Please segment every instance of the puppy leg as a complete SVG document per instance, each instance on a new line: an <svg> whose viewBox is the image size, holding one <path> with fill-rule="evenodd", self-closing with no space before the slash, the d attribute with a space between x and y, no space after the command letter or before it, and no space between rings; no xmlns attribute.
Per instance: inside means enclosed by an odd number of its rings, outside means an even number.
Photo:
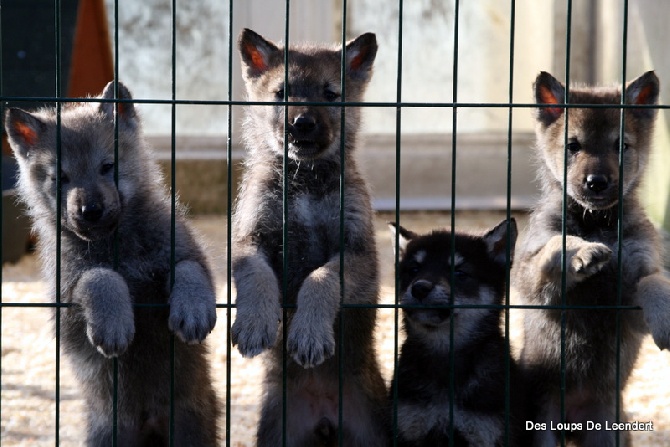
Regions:
<svg viewBox="0 0 670 447"><path fill-rule="evenodd" d="M569 288L600 271L610 260L612 252L606 245L600 243L588 242L576 236L566 236L565 248L566 258L566 281ZM539 253L539 264L541 271L541 277L546 281L557 283L561 282L562 268L562 259L563 245L562 236L556 235L551 238L547 244Z"/></svg>
<svg viewBox="0 0 670 447"><path fill-rule="evenodd" d="M87 323L87 335L91 343L96 347L99 352L108 357L117 356L125 352L132 340L135 332L133 307L127 284L121 275L111 269L99 267L88 270L82 274L73 290L73 301L82 306Z"/></svg>
<svg viewBox="0 0 670 447"><path fill-rule="evenodd" d="M255 251L235 259L232 267L237 293L236 301L237 309L236 318L231 330L232 343L236 345L243 357L254 357L275 344L282 313L281 314L279 283L272 269L262 253Z"/></svg>
<svg viewBox="0 0 670 447"><path fill-rule="evenodd" d="M639 281L636 292L635 303L642 307L645 320L655 342L660 349L670 349L670 281L661 272L644 277Z"/></svg>
<svg viewBox="0 0 670 447"><path fill-rule="evenodd" d="M305 280L302 285L297 298L297 309L291 322L287 339L287 350L297 363L306 368L315 367L333 355L335 350L334 325L339 306L340 296L339 267L339 256L336 261L332 260L325 265L313 271Z"/></svg>
<svg viewBox="0 0 670 447"><path fill-rule="evenodd" d="M169 328L185 343L201 343L214 327L216 320L216 299L212 284L203 267L195 261L186 260L175 264L175 279L169 300L170 306Z"/></svg>

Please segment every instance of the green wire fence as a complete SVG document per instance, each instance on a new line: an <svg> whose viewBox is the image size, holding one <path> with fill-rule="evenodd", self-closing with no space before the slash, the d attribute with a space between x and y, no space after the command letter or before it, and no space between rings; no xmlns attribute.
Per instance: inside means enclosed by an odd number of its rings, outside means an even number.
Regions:
<svg viewBox="0 0 670 447"><path fill-rule="evenodd" d="M349 102L341 104L342 123L340 144L344 145L344 122L345 106L357 106L367 108L385 108L395 110L395 221L400 223L402 219L402 204L400 180L404 149L401 140L403 129L403 109L430 108L449 109L453 110L451 144L451 227L456 229L456 179L459 174L457 163L458 139L458 109L507 109L507 164L500 169L506 171L506 218L512 217L512 195L511 172L513 163L512 148L514 112L518 109L526 111L535 107L535 103L524 103L514 102L514 72L517 6L515 0L509 2L510 29L509 40L508 102L458 102L459 64L459 28L464 25L459 22L460 0L452 0L454 9L453 24L453 81L452 102L438 102L403 101L403 93L412 86L403 84L403 38L405 1L397 0L399 18L397 32L398 49L395 97L390 101ZM165 105L171 107L170 124L170 179L172 218L171 238L173 249L171 254L172 276L174 278L175 215L177 210L175 193L178 189L176 125L179 106L217 106L227 110L226 145L225 149L227 193L225 197L227 229L225 239L217 242L230 247L232 242L231 219L234 186L233 179L233 108L237 106L262 106L276 103L235 100L233 94L233 72L240 69L233 64L234 44L238 30L234 29L234 16L240 3L230 0L228 7L228 69L226 73L228 89L226 99L204 100L178 97L177 90L177 31L178 15L177 0L170 0L171 22L171 43L170 99L150 99L138 98L131 101L139 105L146 104ZM63 64L61 0L53 0L53 17L54 21L53 50L55 57L53 79L55 87L53 96L42 94L33 96L6 95L4 87L4 68L0 67L0 99L3 107L8 103L24 106L36 103L56 104L60 124L60 110L70 102L100 101L92 98L68 98L63 93ZM60 445L61 419L61 381L60 310L69 305L60 300L60 257L57 257L55 285L56 295L53 302L29 303L7 302L1 295L2 289L0 284L0 330L7 313L4 309L19 308L52 308L56 314L55 323L56 350L55 354L55 430L53 438L54 445ZM510 341L510 309L557 309L561 311L562 319L561 330L562 334L561 387L565 389L566 366L565 349L566 311L578 309L616 309L617 347L620 348L620 320L622 312L638 311L638 307L621 305L621 278L618 284L618 300L616 306L571 306L567 304L565 274L562 283L563 303L557 306L513 305L510 301L509 271L508 271L506 300L502 306L504 318L503 328L505 339ZM232 378L235 372L231 366L232 346L228 338L226 348L225 389L218 390L224 404L225 424L220 430L223 435L223 445L230 446L240 440L232 439L231 409L234 404L231 398ZM372 306L378 309L390 309L394 311L394 322L395 330L393 347L394 371L397 367L400 338L400 311L399 282L395 277L395 303ZM573 1L567 0L567 21L565 70L566 96L570 80ZM218 296L217 308L225 311L225 319L219 318L218 325L225 325L226 333L230 333L232 312L235 307L231 287L227 287L225 296ZM114 61L119 61L119 11L125 3L114 0L112 8L113 33L112 37ZM621 82L625 84L627 65L628 15L628 1L623 1L623 29ZM505 436L507 446L510 442L510 364L508 359L506 367ZM285 0L284 41L291 44L291 29L301 25L288 22L292 6L291 0ZM340 264L341 309L363 309L371 306L346 304L344 300L344 261L341 253ZM344 186L347 180L344 175L344 157L342 155L340 181L340 228L344 228ZM350 36L347 30L348 0L341 0L341 38L343 42ZM567 191L563 193L563 252L565 256L566 232L565 224ZM623 145L623 112L629 105L624 104L625 97L622 92L621 107L620 141ZM170 407L170 445L173 445L174 431L174 406ZM114 427L118 422L116 418L118 382L115 375L114 386ZM229 251L226 258L227 284L231 284L231 259ZM453 445L454 417L453 401L449 410L450 428ZM397 408L394 404L392 418L393 431L397 434L398 422ZM13 37L0 27L0 42L6 42ZM284 100L278 103L287 109L291 104L288 100L288 89L284 89ZM288 220L287 194L283 196L284 222ZM119 71L119 64L115 62L114 77L117 81L124 76ZM287 151L284 158L284 181L288 182ZM565 395L561 394L561 417L565 419ZM454 391L454 375L452 369L449 382L452 395ZM5 417L5 402L0 399L0 416ZM174 373L171 377L170 392L174 394L175 380ZM564 107L566 115L570 112L570 104L551 106ZM623 260L619 257L618 264L619 277L621 276ZM622 230L619 225L619 252L621 252ZM290 236L284 225L283 240L287 241ZM58 139L58 164L60 169L60 133ZM452 323L449 343L453 346L454 336ZM621 384L620 372L617 366L617 388ZM284 251L284 273L287 269L287 252ZM621 412L617 395L617 423ZM620 161L620 177L623 177L623 157ZM286 414L286 395L284 395L282 411ZM322 103L301 102L300 105L321 105ZM284 370L289 360L284 349ZM343 54L341 75L343 80L345 71ZM171 363L174 367L174 343L173 339ZM118 164L115 162L115 178L118 182ZM282 282L285 292L287 280L285 272ZM565 433L562 432L561 446L566 444ZM600 108L609 106L593 104L586 107ZM562 256L563 270L566 271L566 257ZM509 260L510 240L508 234L507 255ZM342 383L340 383L339 400L343 397ZM619 201L623 199L623 185L619 192ZM126 100L114 100L115 105L123 104ZM623 210L620 206L618 218L621 222ZM342 445L343 436L340 431L338 444ZM343 98L346 86L343 81L341 86ZM567 177L567 160L562 174ZM340 244L344 244L343 230L340 235ZM400 262L396 249L395 266ZM454 350L451 348L451 362L454 363ZM286 65L284 77L288 78L288 63ZM344 318L339 318L340 329L344 324ZM0 7L0 23L4 23L1 18L4 10ZM284 343L287 338L286 326L284 325ZM288 306L284 303L284 322ZM118 83L115 87L115 97L118 97ZM390 393L397 398L397 388ZM342 421L342 406L340 405L339 417ZM653 106L663 110L669 106ZM0 357L0 366L4 369L5 365ZM59 193L58 198L59 214L61 197ZM116 127L116 140L118 145L118 127ZM284 435L286 432L286 418L284 418ZM394 244L399 245L397 233ZM284 437L282 444L286 445L288 440ZM114 445L118 444L115 431ZM60 215L57 220L60 233ZM114 265L118 266L119 259L115 259ZM452 267L455 255L452 251ZM340 372L342 372L342 363L340 357ZM115 362L115 370L118 374L118 366ZM284 62L288 62L287 51ZM57 187L60 192L60 178ZM284 113L286 121L289 113ZM286 182L283 189L288 190ZM566 128L565 142L568 137ZM453 281L453 267L451 273Z"/></svg>

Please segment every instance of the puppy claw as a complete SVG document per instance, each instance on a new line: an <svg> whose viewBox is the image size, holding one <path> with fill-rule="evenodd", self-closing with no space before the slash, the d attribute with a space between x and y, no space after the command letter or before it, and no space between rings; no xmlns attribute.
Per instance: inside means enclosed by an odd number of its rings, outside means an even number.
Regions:
<svg viewBox="0 0 670 447"><path fill-rule="evenodd" d="M334 355L335 349L335 342L333 334L322 333L320 334L314 331L304 330L293 330L293 327L287 339L287 351L297 363L305 368L312 368L321 364L326 360Z"/></svg>
<svg viewBox="0 0 670 447"><path fill-rule="evenodd" d="M237 347L241 355L246 358L251 358L260 354L271 347L276 343L279 320L273 320L273 323L269 322L263 323L262 318L255 317L240 318L239 313L231 329L231 340L233 345Z"/></svg>
<svg viewBox="0 0 670 447"><path fill-rule="evenodd" d="M191 302L189 306L184 305L185 301L177 300L172 297L170 309L170 315L168 323L168 328L185 343L189 344L193 344L202 342L212 330L216 323L216 310L215 305L211 305L207 302Z"/></svg>
<svg viewBox="0 0 670 447"><path fill-rule="evenodd" d="M117 324L93 325L89 324L87 327L87 335L92 345L96 347L97 351L106 357L111 358L116 357L124 353L128 348L134 337L135 332L134 323L131 319L131 321L121 321Z"/></svg>
<svg viewBox="0 0 670 447"><path fill-rule="evenodd" d="M582 279L585 279L597 273L603 269L611 259L612 252L606 245L599 243L587 243L577 251L571 260L572 272Z"/></svg>

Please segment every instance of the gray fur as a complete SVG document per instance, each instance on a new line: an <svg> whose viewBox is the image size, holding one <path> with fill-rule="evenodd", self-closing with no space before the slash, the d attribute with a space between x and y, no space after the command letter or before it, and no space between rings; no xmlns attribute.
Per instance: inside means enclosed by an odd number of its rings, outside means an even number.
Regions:
<svg viewBox="0 0 670 447"><path fill-rule="evenodd" d="M57 165L57 117L55 109L44 109L31 113L16 109L8 109L5 124L10 143L20 166L19 189L21 197L28 207L38 239L38 250L51 297L56 297L56 258L60 255L60 300L71 305L60 311L62 346L72 365L86 401L88 426L86 444L90 446L110 446L112 441L112 356L118 360L118 446L167 445L170 398L170 329L179 337L174 343L175 365L174 374L175 446L216 446L218 403L212 386L206 347L201 343L214 326L216 318L214 284L204 254L191 233L182 214L175 215L174 282L171 286L171 209L157 165L142 139L139 118L132 103L119 102L117 116L114 104L92 102L64 106L61 112L60 131L61 172ZM61 186L60 232L57 231L57 177ZM114 154L114 120L118 121L118 162ZM103 99L114 99L113 83L109 83L101 95ZM132 100L128 90L119 82L119 99ZM118 185L114 180L118 169Z"/></svg>
<svg viewBox="0 0 670 447"><path fill-rule="evenodd" d="M360 118L358 108L346 108L344 146L340 148L341 108L337 106L288 106L288 130L284 132L284 106L248 106L244 135L249 153L233 219L232 272L236 288L237 315L230 335L244 357L252 357L268 350L265 390L257 439L259 447L282 445L282 377L286 373L287 423L286 441L289 446L337 445L339 429L345 446L380 446L386 443L385 387L378 367L373 342L375 309L341 309L340 260L343 256L344 302L348 304L374 304L378 302L379 280L370 198L364 180L358 172L353 155ZM250 101L281 101L287 93L289 101L338 101L340 96L340 48L317 45L294 46L289 49L288 86L284 86L283 50L252 31L244 29L239 40L245 82ZM377 47L374 35L366 34L347 44L346 101L361 101L371 70ZM288 136L287 242L283 248L284 136ZM344 168L344 246L340 244L340 171ZM284 372L282 326L285 311L287 363ZM342 426L338 415L340 382L342 386ZM284 249L288 258L284 272ZM344 150L344 167L339 160Z"/></svg>
<svg viewBox="0 0 670 447"><path fill-rule="evenodd" d="M658 236L638 200L637 191L648 161L655 114L652 109L630 109L624 113L623 179L619 178L619 129L620 111L616 107L595 109L573 108L568 111L568 148L564 149L566 112L550 105L564 102L565 89L553 76L543 72L536 79L535 90L538 106L536 133L542 196L531 216L528 229L517 247L517 261L513 272L514 284L524 302L535 305L617 305L618 257L622 258L621 305L640 305L644 312L622 311L620 315L620 392L625 385L637 356L644 333L650 330L659 348L670 347L670 283L663 276ZM614 446L616 432L586 431L585 421L616 421L616 310L566 310L566 337L565 341L566 379L565 407L567 422L583 423L583 430L567 433L568 438L580 446ZM525 313L525 340L521 361L537 398L537 422L548 424L560 422L561 310L527 309ZM627 84L625 93L627 104L654 105L658 97L658 80L652 71ZM621 88L574 87L570 89L569 104L620 104ZM563 184L567 190L565 298L561 293L563 243L561 233ZM560 433L547 430L535 432L534 445L552 447L557 444ZM623 210L621 254L619 253L617 218L621 206ZM588 184L591 176L600 177L600 184ZM567 178L563 178L564 153L567 161ZM619 186L624 190L623 203L618 200ZM627 444L628 436L622 432L622 446Z"/></svg>

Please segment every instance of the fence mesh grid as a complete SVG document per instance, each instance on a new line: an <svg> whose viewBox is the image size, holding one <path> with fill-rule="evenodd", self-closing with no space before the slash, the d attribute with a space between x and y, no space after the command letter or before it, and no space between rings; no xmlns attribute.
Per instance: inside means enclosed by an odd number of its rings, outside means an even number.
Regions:
<svg viewBox="0 0 670 447"><path fill-rule="evenodd" d="M507 127L507 164L502 168L507 171L506 192L506 216L508 220L512 217L511 204L511 185L513 118L515 109L530 109L537 105L514 102L514 60L516 12L516 2L511 0L509 4L510 12L508 101L503 103L458 102L459 60L459 0L454 0L453 102L403 102L403 90L412 86L403 86L403 0L398 0L399 19L396 87L395 101L383 102L342 102L342 118L345 113L345 106L395 108L395 157L396 161L395 184L395 222L402 222L401 205L400 170L403 160L403 148L401 142L403 108L449 108L453 110L452 136L451 209L456 210L456 179L459 174L456 156L458 148L458 108L503 108L508 110ZM174 277L175 214L177 213L175 192L179 189L176 167L177 162L176 121L179 105L211 105L223 107L227 110L226 170L227 196L221 199L227 202L226 212L227 228L225 240L217 241L230 247L232 242L231 219L233 196L233 160L232 136L234 131L232 115L234 106L263 106L269 103L233 100L233 70L240 69L233 64L234 43L236 38L233 22L235 1L230 0L228 23L228 71L225 75L228 79L228 92L225 100L196 100L177 97L176 67L178 58L177 51L177 0L171 0L172 39L171 44L171 98L167 100L153 100L137 98L132 101L137 104L163 104L171 106L171 150L170 179L172 218L172 277ZM45 302L34 304L8 302L0 295L0 329L7 316L6 308L29 307L53 307L56 313L55 324L56 349L55 355L55 398L56 402L54 444L60 445L61 414L60 407L61 396L60 373L61 369L60 310L69 304L61 303L60 290L60 256L57 256L54 302ZM58 112L58 168L60 172L60 110L66 103L93 100L90 98L68 98L62 93L61 0L53 0L55 22L54 51L56 56L55 97L7 96L0 92L4 108L8 101L18 104L37 101L54 104ZM225 424L222 430L226 446L235 445L236 440L231 437L232 414L231 385L235 372L231 366L232 345L228 338L226 349L227 355L225 389L218 392L223 393ZM566 311L584 309L589 306L570 306L566 300L566 284L564 272L562 284L563 303L553 307L561 310L562 355L561 368L562 389L565 390L566 365L565 352ZM395 330L393 352L396 367L399 354L400 332L399 281L395 277L395 304L372 306L381 309L393 309ZM572 16L572 1L567 0L567 20L565 72L566 96L570 83ZM217 308L225 310L225 320L218 323L225 325L227 334L231 328L232 311L235 307L231 287L227 287L225 296L217 295ZM534 307L510 304L510 279L508 270L506 299L503 307L504 323L503 327L505 339L510 341L510 310ZM623 12L622 70L621 83L626 82L628 25L628 1L623 1ZM119 10L124 5L117 1L113 2L113 53L115 62L119 59ZM640 311L637 307L621 305L621 278L618 283L618 304L611 307L616 310L617 348L620 343L620 322L621 312ZM510 368L508 359L506 375L506 445L509 444ZM287 0L285 4L285 28L284 41L290 44L292 40L290 30L295 25L289 22L291 2ZM362 307L344 304L344 262L341 254L340 267L341 302L339 308ZM341 36L344 43L347 36L347 0L342 0L342 19ZM622 91L621 106L620 142L623 146L623 112L626 107L624 94ZM344 210L344 186L347 180L342 166L341 177L341 195L340 208ZM566 228L563 224L563 271L566 271ZM226 260L227 284L231 284L231 258L229 250ZM117 377L115 373L114 388L114 424L116 427ZM174 408L171 404L170 421L171 446L174 432ZM397 430L397 407L393 406L393 431ZM563 192L563 221L565 224L567 191ZM288 197L284 193L284 221L287 221L288 208L287 203ZM457 229L456 213L450 212L451 227ZM565 394L561 393L561 413L565 419ZM453 402L449 410L450 428L453 434ZM123 75L115 63L114 77L117 81ZM291 104L288 100L288 89L286 89L283 106L287 109ZM0 42L12 38L0 29ZM617 388L620 383L619 364L621 359L617 358ZM620 278L624 259L618 258L618 269ZM570 104L552 106L565 108L566 115L570 113ZM116 129L116 140L115 157L118 157L118 125ZM0 400L0 415L5 418L4 402ZM620 177L623 177L623 155L620 155ZM622 230L619 225L619 253L621 252ZM618 422L621 410L618 397L616 412ZM170 390L174 394L174 373L171 377ZM453 325L451 325L450 344L454 343ZM0 66L0 85L2 85L4 69ZM453 395L454 379L452 370L450 386ZM174 366L174 342L173 338L171 362ZM118 163L115 163L115 178L118 182ZM341 210L340 216L342 229L345 214ZM284 251L284 271L287 272L286 253ZM561 444L566 445L565 433L562 432ZM623 199L623 186L619 191L619 201ZM619 222L623 217L623 208L619 208ZM285 241L289 236L285 226L283 236ZM399 265L398 250L396 250L395 265ZM342 80L345 72L343 55L342 62ZM567 177L567 163L566 159L563 176ZM57 195L59 214L61 195ZM344 232L340 236L340 244L344 243ZM118 97L118 83L115 87L115 97ZM342 140L344 137L344 121L342 120ZM114 100L115 107L124 102ZM567 128L564 137L567 145L568 136ZM114 371L118 374L118 366L115 361ZM397 397L397 390L391 390L392 395ZM342 383L338 399L342 399ZM394 244L399 245L397 233ZM345 86L343 81L341 87L344 95ZM284 310L284 321L286 321L286 304ZM338 415L342 419L342 405ZM57 229L60 233L60 215ZM284 340L286 340L286 329L284 324ZM283 412L287 411L285 398ZM58 178L58 191L62 187ZM508 260L510 242L508 234ZM284 355L284 368L288 360ZM342 432L338 438L342 445ZM284 434L286 431L286 422L284 418ZM288 79L288 67L284 75ZM589 105L588 107L603 107L598 105ZM114 265L118 265L119 260L115 259ZM344 319L339 320L342 328ZM452 265L455 256L452 251ZM117 445L116 436L112 442ZM0 366L5 367L0 358ZM283 278L284 288L287 280ZM454 349L451 353L453 363ZM657 106L664 109L668 106ZM453 267L451 273L453 281Z"/></svg>

